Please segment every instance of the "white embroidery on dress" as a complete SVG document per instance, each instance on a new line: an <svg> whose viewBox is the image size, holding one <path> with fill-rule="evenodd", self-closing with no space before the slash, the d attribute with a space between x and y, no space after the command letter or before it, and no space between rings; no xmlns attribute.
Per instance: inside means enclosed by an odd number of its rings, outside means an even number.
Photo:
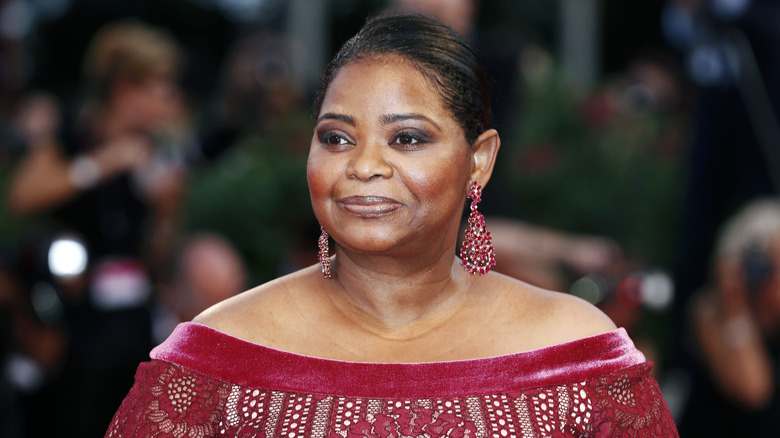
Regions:
<svg viewBox="0 0 780 438"><path fill-rule="evenodd" d="M275 436L277 426L286 394L286 393L278 391L272 391L268 405L268 415L265 429L267 437Z"/></svg>
<svg viewBox="0 0 780 438"><path fill-rule="evenodd" d="M468 407L469 412L469 416L474 423L477 430L477 436L482 437L487 435L487 429L485 419L483 415L482 406L479 397L473 396L466 398L466 403Z"/></svg>
<svg viewBox="0 0 780 438"><path fill-rule="evenodd" d="M312 432L312 438L324 438L326 435L329 422L329 416L332 406L333 397L328 396L318 401L316 406L313 423Z"/></svg>

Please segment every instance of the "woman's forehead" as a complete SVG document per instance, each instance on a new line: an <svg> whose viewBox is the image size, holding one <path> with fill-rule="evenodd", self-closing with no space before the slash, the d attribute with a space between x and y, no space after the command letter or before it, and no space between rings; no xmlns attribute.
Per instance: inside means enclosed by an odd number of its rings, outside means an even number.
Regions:
<svg viewBox="0 0 780 438"><path fill-rule="evenodd" d="M327 112L326 106L353 103L359 105L381 102L388 108L408 106L423 108L435 112L442 112L451 117L452 115L447 111L442 98L432 80L410 61L397 55L383 55L352 61L339 69L325 92L321 113Z"/></svg>

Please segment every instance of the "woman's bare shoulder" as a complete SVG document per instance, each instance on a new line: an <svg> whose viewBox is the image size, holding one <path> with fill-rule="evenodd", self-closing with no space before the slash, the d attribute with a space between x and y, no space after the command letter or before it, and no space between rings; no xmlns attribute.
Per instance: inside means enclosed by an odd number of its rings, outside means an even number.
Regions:
<svg viewBox="0 0 780 438"><path fill-rule="evenodd" d="M312 266L281 277L243 292L221 302L207 309L193 319L193 322L205 325L239 338L257 343L268 344L271 339L276 337L294 312L290 305L295 295L310 287Z"/></svg>
<svg viewBox="0 0 780 438"><path fill-rule="evenodd" d="M608 316L589 302L570 294L543 289L508 277L504 277L507 301L513 304L505 307L509 309L517 309L511 318L522 326L524 331L533 340L534 348L538 348L570 341L614 330L616 326Z"/></svg>

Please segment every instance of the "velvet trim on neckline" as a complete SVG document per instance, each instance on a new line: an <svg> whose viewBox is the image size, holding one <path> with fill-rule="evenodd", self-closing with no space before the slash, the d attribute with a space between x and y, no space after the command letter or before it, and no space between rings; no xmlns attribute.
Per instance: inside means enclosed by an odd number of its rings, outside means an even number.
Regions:
<svg viewBox="0 0 780 438"><path fill-rule="evenodd" d="M178 364L209 376L238 385L275 390L362 397L439 397L502 393L546 386L581 382L646 362L644 355L637 350L623 328L573 341L529 351L494 357L444 362L402 363L384 363L350 362L306 356L251 343L204 325L190 322L179 324L167 340L151 351L151 358Z"/></svg>

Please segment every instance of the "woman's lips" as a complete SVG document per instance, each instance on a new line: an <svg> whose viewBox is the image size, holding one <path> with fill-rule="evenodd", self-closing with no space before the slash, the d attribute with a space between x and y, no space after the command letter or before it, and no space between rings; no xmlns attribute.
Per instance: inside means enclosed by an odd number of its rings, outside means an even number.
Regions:
<svg viewBox="0 0 780 438"><path fill-rule="evenodd" d="M390 214L400 208L402 204L392 199L378 196L351 196L338 201L339 205L350 214L361 217L377 217Z"/></svg>

